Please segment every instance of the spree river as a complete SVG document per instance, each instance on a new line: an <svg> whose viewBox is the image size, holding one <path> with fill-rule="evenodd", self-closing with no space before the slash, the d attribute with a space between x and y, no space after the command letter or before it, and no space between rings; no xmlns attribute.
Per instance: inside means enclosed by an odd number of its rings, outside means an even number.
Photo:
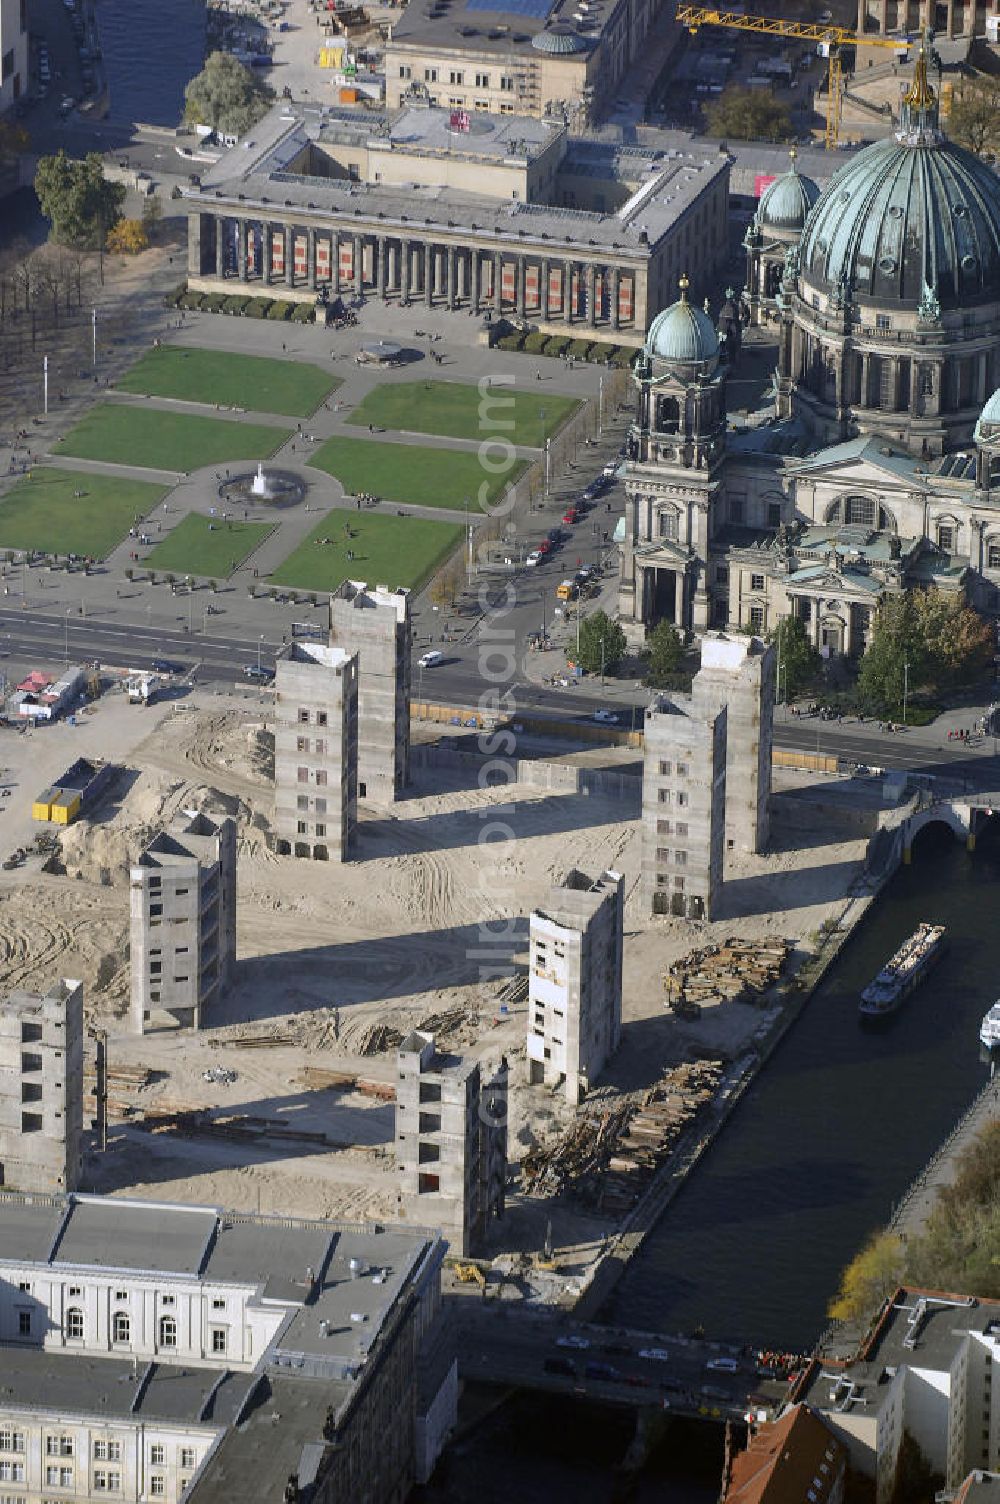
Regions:
<svg viewBox="0 0 1000 1504"><path fill-rule="evenodd" d="M608 1302L602 1316L642 1330L687 1331L700 1324L708 1335L799 1351L809 1350L826 1323L825 1308L842 1269L871 1231L881 1225L987 1077L977 1053L980 1018L1000 993L1000 839L990 826L972 855L942 826L934 826L917 837L912 864L894 877L716 1141L661 1219ZM875 1031L860 1026L856 1010L859 993L894 949L924 919L947 925L950 945L942 961L894 1017Z"/></svg>
<svg viewBox="0 0 1000 1504"><path fill-rule="evenodd" d="M183 111L185 86L200 70L204 60L205 38L205 0L99 0L95 12L109 88L111 120L176 126Z"/></svg>

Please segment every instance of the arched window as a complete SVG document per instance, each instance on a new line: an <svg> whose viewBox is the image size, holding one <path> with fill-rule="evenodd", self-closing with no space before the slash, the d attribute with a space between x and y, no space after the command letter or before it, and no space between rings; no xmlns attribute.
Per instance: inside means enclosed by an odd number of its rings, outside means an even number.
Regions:
<svg viewBox="0 0 1000 1504"><path fill-rule="evenodd" d="M678 400L674 397L665 397L660 399L658 410L658 428L664 432L677 432L680 424L680 409Z"/></svg>
<svg viewBox="0 0 1000 1504"><path fill-rule="evenodd" d="M873 498L858 495L846 497L844 515L846 524L875 527L877 518L877 504Z"/></svg>
<svg viewBox="0 0 1000 1504"><path fill-rule="evenodd" d="M162 1316L159 1323L159 1347L164 1348L175 1348L177 1344L177 1335L176 1320L170 1316Z"/></svg>
<svg viewBox="0 0 1000 1504"><path fill-rule="evenodd" d="M84 1319L82 1310L75 1308L71 1308L66 1311L65 1330L67 1340L82 1340L84 1336Z"/></svg>
<svg viewBox="0 0 1000 1504"><path fill-rule="evenodd" d="M127 1313L119 1311L113 1314L112 1339L114 1343L128 1344L130 1340L130 1319Z"/></svg>

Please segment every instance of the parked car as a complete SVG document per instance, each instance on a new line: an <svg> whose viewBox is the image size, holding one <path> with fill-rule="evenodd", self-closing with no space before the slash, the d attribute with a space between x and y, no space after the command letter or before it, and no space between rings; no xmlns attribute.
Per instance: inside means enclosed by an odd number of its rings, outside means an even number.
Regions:
<svg viewBox="0 0 1000 1504"><path fill-rule="evenodd" d="M590 1340L574 1333L558 1337L555 1345L565 1348L571 1348L581 1350L589 1349L591 1345Z"/></svg>
<svg viewBox="0 0 1000 1504"><path fill-rule="evenodd" d="M575 1365L570 1359L561 1357L549 1357L543 1361L543 1370L548 1373L575 1378L577 1374Z"/></svg>
<svg viewBox="0 0 1000 1504"><path fill-rule="evenodd" d="M598 1361L588 1361L585 1366L584 1374L585 1378L606 1381L614 1381L620 1378L619 1371L612 1365Z"/></svg>
<svg viewBox="0 0 1000 1504"><path fill-rule="evenodd" d="M560 527L554 527L548 531L547 537L549 541L554 547L559 545L563 540L563 535Z"/></svg>
<svg viewBox="0 0 1000 1504"><path fill-rule="evenodd" d="M661 1348L654 1347L640 1350L639 1356L647 1360L660 1361L671 1361L671 1355L669 1351Z"/></svg>
<svg viewBox="0 0 1000 1504"><path fill-rule="evenodd" d="M418 666L421 668L431 668L437 666L443 661L444 655L442 651L438 650L431 650L424 653L418 660Z"/></svg>
<svg viewBox="0 0 1000 1504"><path fill-rule="evenodd" d="M706 1365L706 1369L718 1372L737 1373L739 1366L737 1360L731 1357L715 1357L707 1361Z"/></svg>
<svg viewBox="0 0 1000 1504"><path fill-rule="evenodd" d="M553 545L550 539L547 537L541 541L537 550L544 556L548 554L552 551Z"/></svg>
<svg viewBox="0 0 1000 1504"><path fill-rule="evenodd" d="M618 725L618 718L617 714L605 708L601 708L594 712L593 717L594 722L599 724Z"/></svg>
<svg viewBox="0 0 1000 1504"><path fill-rule="evenodd" d="M152 660L151 667L154 672L164 674L182 674L186 672L186 665L178 661L162 658L156 658Z"/></svg>
<svg viewBox="0 0 1000 1504"><path fill-rule="evenodd" d="M243 667L243 674L246 679L259 682L269 682L275 678L274 670L265 666L256 664L250 664Z"/></svg>
<svg viewBox="0 0 1000 1504"><path fill-rule="evenodd" d="M543 555L541 551L536 549L531 551L527 556L525 560L526 567L535 567L541 562Z"/></svg>
<svg viewBox="0 0 1000 1504"><path fill-rule="evenodd" d="M563 515L562 519L563 523L570 524L575 524L578 519L578 509L574 506L570 506Z"/></svg>

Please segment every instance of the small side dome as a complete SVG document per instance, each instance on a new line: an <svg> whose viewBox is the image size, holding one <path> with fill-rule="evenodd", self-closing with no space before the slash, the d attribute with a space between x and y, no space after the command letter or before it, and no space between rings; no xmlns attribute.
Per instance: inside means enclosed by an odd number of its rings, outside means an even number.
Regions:
<svg viewBox="0 0 1000 1504"><path fill-rule="evenodd" d="M989 397L982 410L976 424L974 432L974 440L979 443L982 438L996 439L1000 434L994 433L987 435L982 432L984 428L1000 430L1000 388Z"/></svg>
<svg viewBox="0 0 1000 1504"><path fill-rule="evenodd" d="M714 370L719 361L719 335L711 317L688 301L689 280L685 276L680 279L680 300L659 313L653 321L646 338L645 350L648 358L684 365L708 365Z"/></svg>
<svg viewBox="0 0 1000 1504"><path fill-rule="evenodd" d="M801 231L812 208L820 196L820 189L813 180L799 173L796 163L797 153L794 147L791 152L792 165L790 170L770 183L761 196L755 218L758 226L793 231Z"/></svg>

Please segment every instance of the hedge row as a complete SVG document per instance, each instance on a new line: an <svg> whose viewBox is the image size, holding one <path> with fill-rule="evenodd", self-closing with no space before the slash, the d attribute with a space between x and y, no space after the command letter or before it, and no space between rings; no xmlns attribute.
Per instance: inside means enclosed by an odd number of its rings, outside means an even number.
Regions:
<svg viewBox="0 0 1000 1504"><path fill-rule="evenodd" d="M261 319L307 323L314 321L315 307L311 304L279 299L275 300L263 296L227 295L220 292L202 293L187 290L182 284L166 296L165 305L187 311L200 311Z"/></svg>
<svg viewBox="0 0 1000 1504"><path fill-rule="evenodd" d="M496 341L497 347L506 351L514 351L551 357L565 356L594 363L603 363L619 368L630 367L637 353L634 348L580 338L574 339L568 336L548 336L538 330L527 334L516 331L502 336Z"/></svg>

